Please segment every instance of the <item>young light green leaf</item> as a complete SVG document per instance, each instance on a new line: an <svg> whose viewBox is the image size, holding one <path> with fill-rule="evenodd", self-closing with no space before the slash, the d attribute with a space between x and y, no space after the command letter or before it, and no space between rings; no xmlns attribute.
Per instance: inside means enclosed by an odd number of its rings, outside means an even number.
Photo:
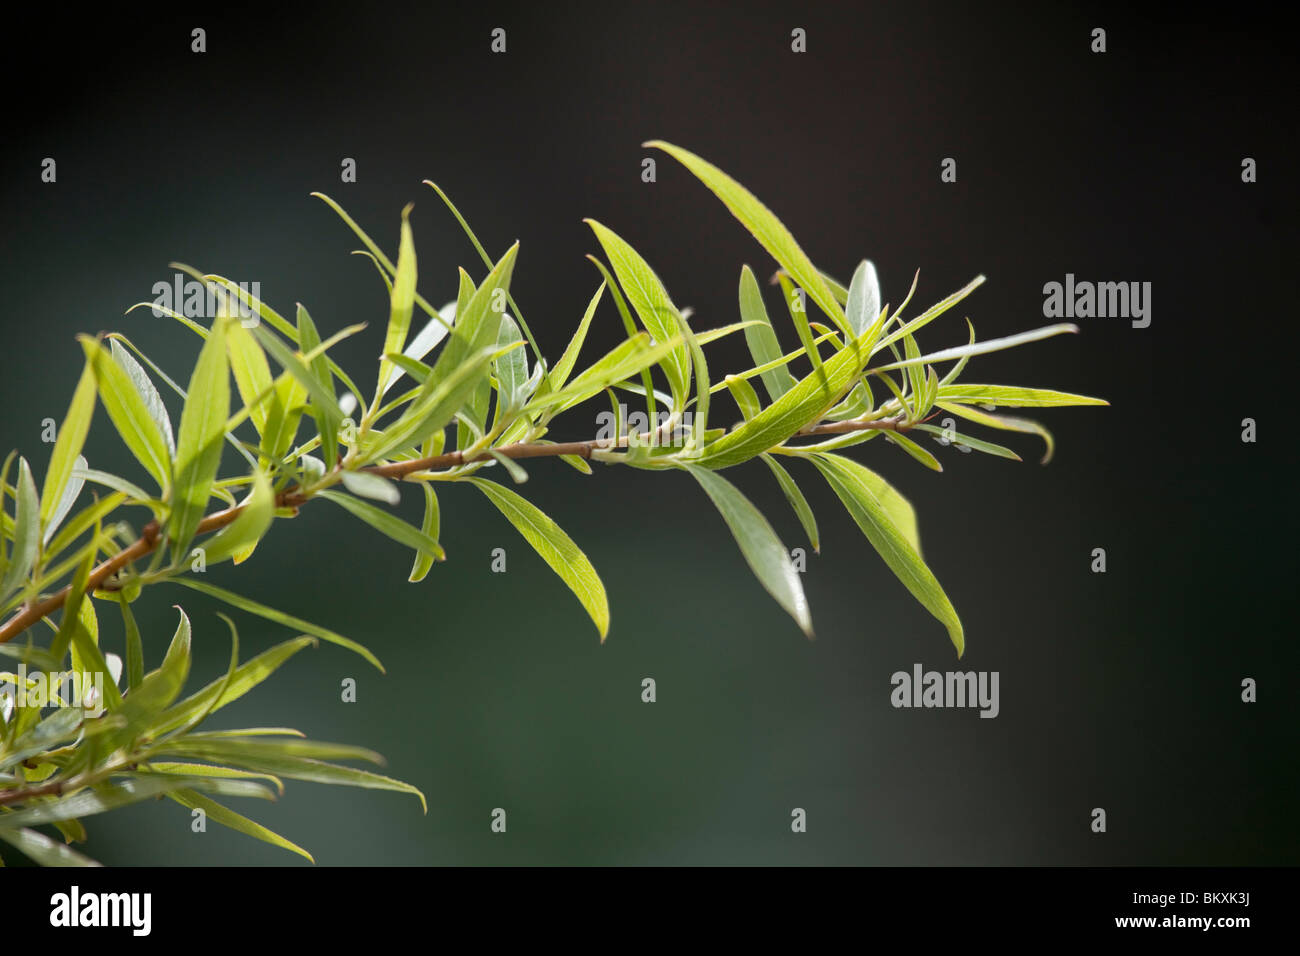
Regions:
<svg viewBox="0 0 1300 956"><path fill-rule="evenodd" d="M712 164L685 150L662 141L650 141L641 145L660 149L677 159L704 183L836 324L841 330L847 332L848 327L844 312L834 298L819 272L788 230L773 213L742 185Z"/></svg>
<svg viewBox="0 0 1300 956"><path fill-rule="evenodd" d="M964 652L964 634L960 620L946 595L914 544L915 528L908 529L900 525L897 493L875 473L854 461L835 455L818 455L811 458L873 546L891 569L918 601L945 626L960 658Z"/></svg>
<svg viewBox="0 0 1300 956"><path fill-rule="evenodd" d="M860 375L867 356L866 350L860 347L863 339L852 341L823 364L823 368L812 372L753 419L706 447L699 463L713 469L725 468L742 462L787 440L837 402Z"/></svg>
<svg viewBox="0 0 1300 956"><path fill-rule="evenodd" d="M926 467L937 472L943 472L942 464L936 459L934 455L903 434L891 431L885 433L887 439L898 446Z"/></svg>
<svg viewBox="0 0 1300 956"><path fill-rule="evenodd" d="M881 366L870 371L880 371L919 366L1007 349L1061 334L1078 332L1078 327L1068 323L1062 323L1027 332L964 346L958 346L925 355L910 356L905 360Z"/></svg>
<svg viewBox="0 0 1300 956"><path fill-rule="evenodd" d="M75 503L84 485L85 480L82 471L87 465L86 459L78 454L74 460L72 470L60 494L58 503L49 516L44 526L43 537L43 544L48 544ZM47 557L59 554L57 550L51 548L46 551ZM47 503L43 497L42 508ZM47 486L49 476L47 473Z"/></svg>
<svg viewBox="0 0 1300 956"><path fill-rule="evenodd" d="M437 542L440 532L440 511L438 499L431 482L422 482L425 501L425 510L421 530L429 538ZM423 580L436 559L418 548L408 581L415 583ZM436 560L445 560L445 556Z"/></svg>
<svg viewBox="0 0 1300 956"><path fill-rule="evenodd" d="M558 390L566 382L576 362L603 293L607 285L603 280L589 303L577 330L550 375L551 389Z"/></svg>
<svg viewBox="0 0 1300 956"><path fill-rule="evenodd" d="M1107 401L1087 396L1050 390L996 385L954 383L941 387L938 394L939 403L981 404L1016 407L1039 407L1097 405L1110 405Z"/></svg>
<svg viewBox="0 0 1300 956"><path fill-rule="evenodd" d="M145 676L143 680L126 695L118 712L125 722L124 729L117 732L113 743L124 746L140 734L148 721L171 705L179 695L189 674L191 659L191 624L185 612L178 607L180 622L162 663L159 668Z"/></svg>
<svg viewBox="0 0 1300 956"><path fill-rule="evenodd" d="M16 830L0 829L0 838L13 846L27 857L41 866L52 867L98 867L102 865L68 846L53 839L38 831L26 827Z"/></svg>
<svg viewBox="0 0 1300 956"><path fill-rule="evenodd" d="M400 235L399 254L390 299L391 306L383 353L400 353L404 349L413 311L417 280L417 263L412 231L409 222L409 215L413 205L409 204L403 209ZM386 359L381 359L376 401L385 393L391 380L396 377L391 363Z"/></svg>
<svg viewBox="0 0 1300 956"><path fill-rule="evenodd" d="M292 656L307 647L316 645L316 638L304 635L277 645L237 666L229 676L224 675L188 697L172 706L151 724L151 731L157 738L189 723L198 715L209 715L244 695L265 680Z"/></svg>
<svg viewBox="0 0 1300 956"><path fill-rule="evenodd" d="M226 345L226 332L233 319L218 317L214 322L196 364L188 389L189 398L182 413L178 437L176 482L168 526L174 560L179 561L187 553L188 547L205 512L220 463L230 405L229 372Z"/></svg>
<svg viewBox="0 0 1300 956"><path fill-rule="evenodd" d="M519 246L517 241L507 251L478 288L473 293L463 311L458 312L456 322L444 348L437 361L430 382L436 385L458 368L466 359L493 345L497 340L500 318L504 311L504 296L508 291Z"/></svg>
<svg viewBox="0 0 1300 956"><path fill-rule="evenodd" d="M920 315L904 324L876 342L871 348L873 354L893 345L897 340L909 335L913 335L921 328L928 324L968 296L987 280L981 274L965 286L940 301ZM896 311L894 318L898 315Z"/></svg>
<svg viewBox="0 0 1300 956"><path fill-rule="evenodd" d="M400 492L395 482L376 474L361 471L345 470L341 475L344 486L353 494L361 497L379 501L394 506L400 503Z"/></svg>
<svg viewBox="0 0 1300 956"><path fill-rule="evenodd" d="M818 527L810 506L801 490L785 468L771 455L765 453L760 456L769 467L800 521L815 552L820 552Z"/></svg>
<svg viewBox="0 0 1300 956"><path fill-rule="evenodd" d="M1017 461L1021 461L1021 457L1009 448L978 439L951 430L928 424L920 424L913 427L941 437L940 443L967 447L984 453Z"/></svg>
<svg viewBox="0 0 1300 956"><path fill-rule="evenodd" d="M94 370L101 401L110 418L130 451L152 476L165 494L170 487L172 462L171 449L150 409L149 404L125 370L98 341L87 336L79 336L81 344Z"/></svg>
<svg viewBox="0 0 1300 956"><path fill-rule="evenodd" d="M314 389L304 381L312 400L309 410L317 424L321 439L321 446L327 467L332 469L336 463L339 440L339 432L343 417L333 385L333 376L327 356L323 350L310 360L309 368L316 385ZM304 357L319 348L321 340L316 327L305 307L298 303L297 308L298 337Z"/></svg>
<svg viewBox="0 0 1300 956"><path fill-rule="evenodd" d="M511 348L494 361L498 385L497 419L500 420L505 411L517 408L526 400L525 387L528 381L527 353L521 348ZM516 323L507 315L502 314L496 343L499 348L511 347L524 341Z"/></svg>
<svg viewBox="0 0 1300 956"><path fill-rule="evenodd" d="M74 466L79 461L84 467L85 461L81 454L93 413L96 393L96 380L91 361L88 357L63 421L58 430L41 496L40 522L44 532L44 540L48 540L59 522L54 517L61 508L60 520L71 506L72 500L65 500L64 492L69 487Z"/></svg>
<svg viewBox="0 0 1300 956"><path fill-rule="evenodd" d="M233 558L236 564L240 563L265 534L271 525L274 515L274 496L268 476L259 469L253 476L252 489L239 514L232 522L204 544L205 560L209 565Z"/></svg>
<svg viewBox="0 0 1300 956"><path fill-rule="evenodd" d="M554 521L534 505L513 491L497 483L477 478L469 478L470 483L478 487L577 596L597 627L602 644L608 632L610 615L607 595L599 576L584 553Z"/></svg>
<svg viewBox="0 0 1300 956"><path fill-rule="evenodd" d="M863 260L855 271L848 291L847 314L848 323L855 336L860 336L877 321L882 309L878 277L874 266L869 260Z"/></svg>
<svg viewBox="0 0 1300 956"><path fill-rule="evenodd" d="M144 676L142 639L125 591L118 591L118 600L123 620L125 635L125 650L126 654L125 667L128 693L135 690L141 683Z"/></svg>
<svg viewBox="0 0 1300 956"><path fill-rule="evenodd" d="M757 416L761 411L761 404L753 387L747 380L739 378L733 375L727 375L725 382L743 417L747 421Z"/></svg>
<svg viewBox="0 0 1300 956"><path fill-rule="evenodd" d="M742 269L739 290L739 304L742 320L755 323L745 328L746 343L756 366L764 366L779 361L782 357L781 349L762 299L761 291L750 267L746 265ZM795 386L796 380L784 365L778 365L761 372L764 385L771 400L775 401Z"/></svg>
<svg viewBox="0 0 1300 956"><path fill-rule="evenodd" d="M657 342L667 342L682 334L679 324L682 320L662 283L646 261L624 240L599 222L586 219L604 249L627 298L645 328ZM690 388L691 358L688 349L683 346L672 351L662 364L677 410L683 407Z"/></svg>
<svg viewBox="0 0 1300 956"><path fill-rule="evenodd" d="M1052 459L1054 451L1054 440L1050 431L1036 421L1017 417L996 415L961 404L939 402L938 407L976 423L997 429L1038 435L1045 441L1045 454L1039 463L1046 464Z"/></svg>
<svg viewBox="0 0 1300 956"><path fill-rule="evenodd" d="M376 773L330 763L313 758L296 756L285 750L294 741L278 742L270 747L259 746L260 742L244 741L226 741L226 747L215 746L215 741L200 741L197 734L161 748L167 753L215 760L282 778L399 792L417 796L427 811L424 795L414 786ZM228 784L242 781L224 781ZM351 752L359 748L346 748Z"/></svg>
<svg viewBox="0 0 1300 956"><path fill-rule="evenodd" d="M789 554L762 513L732 484L715 472L690 464L683 466L702 486L721 514L737 542L746 561L763 586L794 619L809 638L813 636L809 607L799 579L799 574L793 567Z"/></svg>
<svg viewBox="0 0 1300 956"><path fill-rule="evenodd" d="M169 793L168 797L190 810L201 809L208 819L241 833L270 844L295 853L314 863L314 859L309 852L276 833L194 790L186 788Z"/></svg>
<svg viewBox="0 0 1300 956"><path fill-rule="evenodd" d="M15 490L15 505L13 541L4 574L0 581L0 600L4 599L25 581L34 564L40 542L40 504L30 467L25 458L20 457L18 477Z"/></svg>
<svg viewBox="0 0 1300 956"><path fill-rule="evenodd" d="M270 392L269 397L263 397L272 389L273 381L265 353L252 333L240 323L234 322L227 327L227 343L230 364L243 405L249 406L249 414L260 436L266 436L268 423L275 407L276 392Z"/></svg>

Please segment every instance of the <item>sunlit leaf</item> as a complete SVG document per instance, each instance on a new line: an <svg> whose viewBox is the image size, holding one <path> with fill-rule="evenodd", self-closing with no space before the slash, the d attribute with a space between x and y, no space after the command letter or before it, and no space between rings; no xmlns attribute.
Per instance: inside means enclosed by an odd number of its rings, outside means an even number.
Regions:
<svg viewBox="0 0 1300 956"><path fill-rule="evenodd" d="M808 637L813 636L810 612L797 571L793 567L789 554L762 513L737 489L720 475L695 465L685 465L686 470L699 482L721 514L737 542L746 561L762 585L793 618Z"/></svg>
<svg viewBox="0 0 1300 956"><path fill-rule="evenodd" d="M78 462L84 466L85 462L81 455L93 413L96 393L96 378L89 356L67 411L58 430L41 495L40 521L47 541L57 526L56 513L61 520L71 506L72 500L65 499L64 494L71 481L73 468Z"/></svg>
<svg viewBox="0 0 1300 956"><path fill-rule="evenodd" d="M843 330L848 329L845 315L823 280L821 275L787 229L774 214L743 186L721 170L690 152L662 141L651 141L641 145L661 149L680 161L708 187L805 291L812 300Z"/></svg>
<svg viewBox="0 0 1300 956"><path fill-rule="evenodd" d="M189 384L187 401L181 416L177 445L176 483L168 526L174 559L179 561L186 552L206 509L220 463L230 402L229 373L225 337L231 318L217 318L201 351Z"/></svg>
<svg viewBox="0 0 1300 956"><path fill-rule="evenodd" d="M810 458L823 474L846 508L884 561L919 602L944 625L960 657L964 652L964 634L960 620L938 581L922 559L915 544L915 526L908 530L901 522L896 492L874 472L849 459L834 455L818 455Z"/></svg>
<svg viewBox="0 0 1300 956"><path fill-rule="evenodd" d="M337 633L262 604L222 588L186 576L167 579L172 583L179 584L208 595L232 606L280 624L288 628L311 635L346 648L363 657L382 672L384 668L377 658L364 646Z"/></svg>
<svg viewBox="0 0 1300 956"><path fill-rule="evenodd" d="M599 576L584 553L554 521L529 501L502 485L482 479L470 478L470 482L480 489L574 593L592 618L603 642L608 632L610 615L607 595Z"/></svg>

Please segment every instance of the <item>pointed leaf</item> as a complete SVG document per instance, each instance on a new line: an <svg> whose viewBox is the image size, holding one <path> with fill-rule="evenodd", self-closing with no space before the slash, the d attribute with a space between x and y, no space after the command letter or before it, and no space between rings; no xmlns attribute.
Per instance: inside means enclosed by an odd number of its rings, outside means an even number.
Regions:
<svg viewBox="0 0 1300 956"><path fill-rule="evenodd" d="M650 141L642 145L661 149L680 161L710 189L773 257L808 294L843 332L848 328L843 311L825 283L821 275L787 229L774 214L743 186L715 166L685 150L662 141Z"/></svg>
<svg viewBox="0 0 1300 956"><path fill-rule="evenodd" d="M908 529L900 523L897 501L890 502L892 489L874 472L849 459L834 455L818 455L811 458L873 546L891 569L918 601L946 627L960 658L964 652L964 632L956 612L936 578L922 559L915 544L915 527Z"/></svg>
<svg viewBox="0 0 1300 956"><path fill-rule="evenodd" d="M737 542L746 561L762 585L794 619L809 638L813 636L809 607L797 572L794 568L789 554L762 513L732 484L716 473L695 465L685 465L686 470L699 482L721 514Z"/></svg>
<svg viewBox="0 0 1300 956"><path fill-rule="evenodd" d="M63 517L73 501L64 499L64 492L70 483L74 466L79 460L83 466L85 461L81 454L93 413L96 393L96 381L92 364L88 358L64 419L58 430L42 492L40 520L47 540L57 526L55 516L61 507Z"/></svg>
<svg viewBox="0 0 1300 956"><path fill-rule="evenodd" d="M80 342L94 370L102 404L128 448L155 480L164 493L170 488L172 461L171 448L149 408L149 403L125 370L97 340L81 335Z"/></svg>
<svg viewBox="0 0 1300 956"><path fill-rule="evenodd" d="M602 643L607 635L610 618L608 599L602 582L585 554L553 520L530 502L506 487L484 479L470 478L469 482L478 487L577 596L597 627Z"/></svg>
<svg viewBox="0 0 1300 956"><path fill-rule="evenodd" d="M190 381L178 435L176 483L168 527L175 561L185 554L206 509L220 463L230 405L229 373L226 346L226 332L233 319L220 317L215 320L201 352Z"/></svg>
<svg viewBox="0 0 1300 956"><path fill-rule="evenodd" d="M184 586L208 595L240 609L280 624L285 627L315 636L321 639L344 647L363 657L383 673L384 668L377 658L364 646L337 633L264 605L225 589L189 578L177 577L168 579L172 583Z"/></svg>

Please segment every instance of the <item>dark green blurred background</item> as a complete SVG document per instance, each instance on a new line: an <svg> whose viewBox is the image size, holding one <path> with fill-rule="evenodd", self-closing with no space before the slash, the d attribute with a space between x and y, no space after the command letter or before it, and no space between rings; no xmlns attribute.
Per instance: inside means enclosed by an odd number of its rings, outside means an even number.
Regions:
<svg viewBox="0 0 1300 956"><path fill-rule="evenodd" d="M1277 28L1143 19L1071 8L1013 16L942 5L494 5L486 11L286 8L273 12L13 21L9 44L44 59L1 66L10 98L0 169L0 449L19 448L43 474L42 418L61 418L82 363L75 333L121 330L183 380L198 342L172 321L133 311L174 258L248 282L283 313L302 301L326 335L359 320L372 325L337 356L368 388L388 309L383 288L349 231L309 191L326 190L393 253L401 207L412 199L422 294L437 304L455 297L457 265L483 275L476 256L423 178L445 186L494 255L522 240L513 292L553 362L600 279L582 256L598 248L582 217L601 219L637 246L702 329L734 321L740 264L768 276L774 264L701 184L664 158L655 184L641 182L641 141L658 136L696 151L739 178L783 218L818 265L845 280L863 256L877 263L886 300L899 303L919 266L921 308L983 272L989 283L921 338L932 349L965 341L964 313L985 338L1042 326L1042 284L1065 278L1153 282L1153 325L1085 318L1082 333L973 361L966 378L1101 394L1112 408L1046 410L1059 453L1045 469L1034 439L1013 439L1025 464L940 449L941 476L878 441L852 453L894 482L917 506L926 556L966 623L966 668L1001 672L1001 716L889 707L893 671L958 666L942 628L895 581L812 469L797 469L824 532L804 580L818 637L810 644L754 581L719 518L689 477L533 462L524 492L574 536L600 570L612 600L613 628L604 647L576 600L474 489L450 486L442 495L445 562L418 586L406 583L411 555L324 502L277 528L246 566L213 568L209 579L366 642L388 665L387 677L333 645L303 653L216 725L293 725L317 738L373 746L430 798L427 817L410 797L293 783L279 804L239 808L312 850L321 864L428 863L1238 864L1296 862L1293 433L1276 383L1294 378L1281 339L1295 322L1294 60ZM287 864L298 858L213 826L196 836L184 809L165 802L90 820L89 854L112 864ZM196 682L224 668L229 645L214 602L169 585L136 604L152 660L163 652L182 601L197 626ZM729 471L792 546L804 545L797 523L764 467ZM137 474L101 410L88 452L92 466ZM291 635L239 613L246 655ZM622 334L607 299L584 356L597 356ZM590 438L598 405L561 418L552 438ZM740 337L709 349L715 377L746 362ZM1109 53L1088 52L1092 27L1108 28ZM1259 680L1259 703L1240 703L1241 678ZM1258 159L1259 183L1240 182L1241 157ZM509 52L490 55L489 32L505 27ZM1089 832L1091 808L1107 808L1108 833ZM1239 441L1244 416L1259 420L1258 444ZM359 680L358 703L339 702L343 677ZM359 182L339 183L342 158L357 159ZM790 833L791 808L807 809L808 833ZM790 53L792 28L807 29L808 54ZM957 158L958 183L940 183L942 158ZM194 26L207 29L208 53L188 51ZM489 832L494 807L508 810L508 834ZM45 156L58 160L58 184L38 180ZM489 573L494 547L507 548L508 573ZM1092 548L1107 549L1108 573L1089 572ZM657 680L658 703L641 703L641 678ZM407 490L401 511L418 521L418 492Z"/></svg>

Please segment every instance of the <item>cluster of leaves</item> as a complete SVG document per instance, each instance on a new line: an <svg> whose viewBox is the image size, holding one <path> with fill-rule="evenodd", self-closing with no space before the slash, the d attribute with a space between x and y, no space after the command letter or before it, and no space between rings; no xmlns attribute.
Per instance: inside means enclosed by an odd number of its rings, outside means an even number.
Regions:
<svg viewBox="0 0 1300 956"><path fill-rule="evenodd" d="M161 307L203 341L185 390L123 335L81 338L86 360L39 492L27 460L8 456L0 480L0 650L30 669L56 674L70 656L73 670L112 675L100 699L53 707L17 706L11 692L0 711L0 838L42 863L77 863L86 858L33 827L52 823L68 842L85 838L80 818L161 793L245 834L306 854L299 847L216 802L212 797L272 797L284 778L414 792L408 784L331 761L380 759L368 749L309 742L283 728L199 732L200 723L317 639L342 645L381 665L367 649L336 633L194 578L210 564L247 561L277 518L290 518L311 499L323 498L414 552L410 581L420 581L443 559L437 482L461 482L480 490L571 588L605 639L611 620L606 592L589 559L553 521L507 484L478 474L495 468L516 485L528 478L520 461L553 455L589 475L592 462L689 472L714 503L760 582L808 635L812 633L810 610L787 551L765 516L718 472L760 457L775 477L816 549L818 528L807 500L780 459L805 459L824 477L891 571L945 627L960 656L965 646L960 619L921 556L916 517L908 501L873 471L839 452L880 436L931 469L941 466L908 432L942 432L928 421L939 410L1000 430L1050 435L1036 422L992 413L994 407L1106 404L1097 399L1050 390L958 382L969 357L1075 329L1067 324L984 342L922 354L915 334L974 291L982 277L912 319L882 304L874 268L863 260L846 288L816 268L780 221L739 183L687 150L656 141L714 192L771 255L800 347L783 352L750 267L739 276L739 322L697 333L642 256L605 225L588 220L609 264L591 257L603 277L567 347L554 365L547 363L509 290L518 244L493 261L450 200L431 183L468 235L488 271L479 283L461 268L456 299L437 310L418 293L414 236L404 210L396 263L331 199L320 195L358 236L388 289L390 310L375 388L368 399L329 353L362 325L323 338L301 304L292 323L229 279L179 266L215 293L220 304L209 326ZM147 586L178 583L303 633L240 665L236 629L230 668L224 676L178 702L189 668L190 626L185 614L160 668L146 675L131 604ZM81 454L97 400L149 479L144 484L91 468ZM614 435L557 444L546 436L556 415L608 393L619 425ZM578 372L578 357L606 290L626 330L626 339ZM704 346L742 331L755 366L717 382L710 377ZM399 480L417 483L425 499L419 528L382 507L399 501ZM102 649L96 606L117 604L123 624L121 657ZM711 398L726 389L744 420L733 428L710 427ZM645 401L645 431L625 426L618 391ZM1016 453L981 439L946 431L944 440L1012 459ZM179 395L184 405L175 434L157 381ZM150 519L138 533L119 512L143 507ZM228 444L242 464L237 474L222 476L223 451ZM43 622L53 635L43 647L30 632ZM81 502L87 483L105 488L104 496ZM32 677L0 673L13 690Z"/></svg>

